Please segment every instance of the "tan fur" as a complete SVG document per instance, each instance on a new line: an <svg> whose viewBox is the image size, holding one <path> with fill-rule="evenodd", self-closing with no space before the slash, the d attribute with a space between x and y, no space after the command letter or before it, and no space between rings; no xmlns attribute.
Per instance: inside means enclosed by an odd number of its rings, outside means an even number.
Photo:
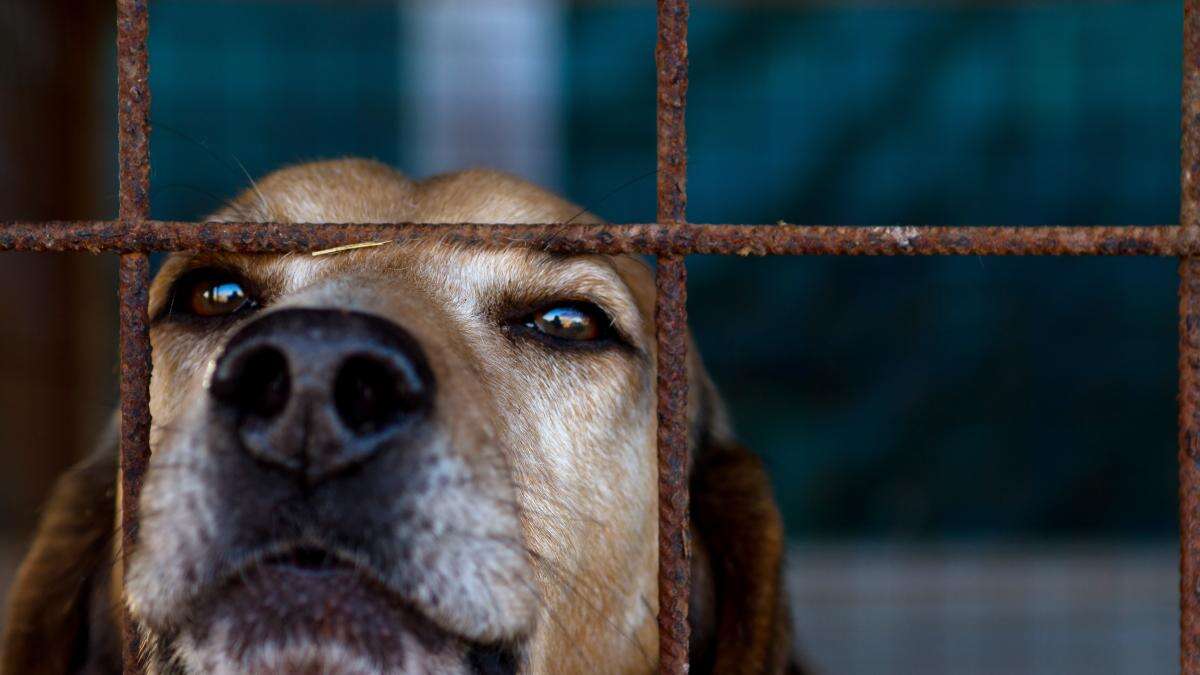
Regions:
<svg viewBox="0 0 1200 675"><path fill-rule="evenodd" d="M336 307L372 313L403 325L425 346L439 384L437 455L447 471L469 483L469 490L429 493L415 506L432 514L426 578L412 580L415 603L437 623L471 639L522 641L525 673L653 672L657 657L657 469L655 464L653 273L642 261L630 257L556 256L526 249L467 248L440 242L375 247L324 256L172 255L150 292L152 316L165 304L171 281L189 268L215 262L238 269L263 291L268 312L288 307ZM715 665L718 672L781 672L787 662L787 618L779 583L783 534L765 477L753 457L731 441L724 414L698 358L691 359L695 509L698 579L712 587L697 610L696 673ZM123 596L151 645L188 601L189 581L207 573L206 553L220 537L210 458L203 447L204 372L232 331L200 334L160 323L153 328L152 460L142 501L143 527ZM415 182L380 164L355 159L298 166L271 174L215 217L224 220L308 222L597 222L577 207L513 177L474 170ZM30 672L31 648L79 642L85 582L53 594L47 585L65 573L91 580L98 537L111 528L111 506L81 515L81 504L111 499L111 482L103 494L68 477L51 508L12 597L3 663L8 672ZM634 348L567 355L512 339L499 329L505 310L556 299L590 300L604 309ZM223 653L210 637L174 646L177 661L212 664ZM476 538L454 550L441 527L459 528ZM354 659L334 644L322 658L348 662ZM61 658L35 672L68 672ZM523 542L516 550L484 543L501 539Z"/></svg>

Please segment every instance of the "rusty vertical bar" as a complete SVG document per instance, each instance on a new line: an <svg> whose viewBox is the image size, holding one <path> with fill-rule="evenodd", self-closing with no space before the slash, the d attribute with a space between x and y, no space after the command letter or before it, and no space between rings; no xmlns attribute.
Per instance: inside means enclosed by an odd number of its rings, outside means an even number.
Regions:
<svg viewBox="0 0 1200 675"><path fill-rule="evenodd" d="M1183 258L1180 263L1179 385L1179 507L1181 535L1180 580L1181 642L1181 672L1185 675L1200 675L1200 626L1198 622L1200 583L1200 258Z"/></svg>
<svg viewBox="0 0 1200 675"><path fill-rule="evenodd" d="M151 367L148 314L149 263L146 254L133 253L121 255L119 271L120 315L120 404L121 410L120 433L120 460L121 490L120 497L122 570L128 568L129 554L133 549L137 536L139 498L149 457L149 435L150 425L148 385ZM128 674L140 672L137 655L138 648L133 622L126 609L124 620L124 672Z"/></svg>
<svg viewBox="0 0 1200 675"><path fill-rule="evenodd" d="M147 311L149 276L148 258L143 252L121 255L119 278L120 310L120 392L121 556L124 572L136 541L138 521L138 500L149 455L149 400L150 348ZM132 239L144 229L149 218L149 130L150 96L148 50L148 0L117 0L118 127L120 192L119 221L121 234ZM124 673L139 673L137 636L132 618L125 608L123 626Z"/></svg>
<svg viewBox="0 0 1200 675"><path fill-rule="evenodd" d="M1181 550L1180 557L1180 644L1181 672L1187 675L1200 675L1200 326L1200 257L1183 257L1180 262L1179 373L1179 501ZM1184 4L1181 168L1181 226L1185 235L1200 232L1200 90L1200 0L1187 0Z"/></svg>
<svg viewBox="0 0 1200 675"><path fill-rule="evenodd" d="M686 141L685 114L688 71L687 26L689 6L688 0L658 0L658 35L655 54L657 73L657 161L658 223L680 223L685 221L686 197Z"/></svg>
<svg viewBox="0 0 1200 675"><path fill-rule="evenodd" d="M690 579L690 552L688 524L689 498L687 488L688 453L687 412L688 387L686 363L686 269L681 257L659 257L656 276L657 294L655 318L657 328L658 456L659 478L659 673L677 675L687 672L689 635L688 610Z"/></svg>
<svg viewBox="0 0 1200 675"><path fill-rule="evenodd" d="M688 606L690 592L689 497L687 490L688 452L687 416L686 269L682 255L671 255L658 258L656 312L657 356L659 505L659 673L681 675L687 672L689 639ZM657 7L658 38L655 52L657 75L657 220L673 229L686 226L686 142L685 109L688 80L687 24L689 9L688 0L659 0Z"/></svg>
<svg viewBox="0 0 1200 675"><path fill-rule="evenodd" d="M149 21L147 0L117 0L118 17L117 52L118 82L118 121L120 196L120 220L130 229L136 228L149 218L149 152L150 102L148 48Z"/></svg>

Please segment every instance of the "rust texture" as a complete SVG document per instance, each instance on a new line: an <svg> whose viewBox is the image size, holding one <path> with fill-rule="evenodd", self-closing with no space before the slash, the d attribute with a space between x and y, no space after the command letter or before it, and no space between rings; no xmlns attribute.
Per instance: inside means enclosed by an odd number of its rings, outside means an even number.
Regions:
<svg viewBox="0 0 1200 675"><path fill-rule="evenodd" d="M1183 63L1182 103L1181 110L1181 226L1200 226L1200 154L1200 0L1187 0L1184 4Z"/></svg>
<svg viewBox="0 0 1200 675"><path fill-rule="evenodd" d="M149 456L149 383L151 363L147 313L149 280L149 263L145 253L127 253L121 257L119 270L121 375L120 381L121 552L123 564L127 564L137 536L139 495ZM119 145L119 223L107 228L114 237L128 242L145 232L150 213L149 194L149 173L150 93L148 50L149 15L148 0L117 0L118 137ZM126 608L124 612L124 673L139 673L137 638L133 621ZM100 242L91 242L90 250Z"/></svg>
<svg viewBox="0 0 1200 675"><path fill-rule="evenodd" d="M118 0L117 64L118 68L118 121L120 192L120 219L134 229L149 218L149 161L150 93L147 39L149 21L147 0Z"/></svg>
<svg viewBox="0 0 1200 675"><path fill-rule="evenodd" d="M137 513L139 498L149 458L150 415L149 410L149 381L151 369L148 314L149 264L147 256L141 252L121 255L119 271L120 313L120 399L121 547L123 567L126 568L137 538L138 517ZM130 617L125 615L125 673L137 672L135 635Z"/></svg>
<svg viewBox="0 0 1200 675"><path fill-rule="evenodd" d="M556 252L640 253L658 255L710 254L754 256L775 255L1003 255L1182 256L1200 253L1200 232L1169 225L1143 226L1002 227L735 225L692 225L682 226L647 224L598 225L378 224L295 224L148 222L142 230L126 234L118 222L0 223L0 250L105 252L213 250L259 253L316 250L360 242L435 239L474 244L524 245Z"/></svg>
<svg viewBox="0 0 1200 675"><path fill-rule="evenodd" d="M1200 595L1200 477L1200 259L1188 258L1180 262L1179 385L1179 506L1181 536L1180 577L1181 629L1181 671L1186 675L1200 675Z"/></svg>
<svg viewBox="0 0 1200 675"><path fill-rule="evenodd" d="M657 388L659 492L659 582L660 673L685 673L687 668L689 634L688 609L690 585L690 557L687 480L688 457L687 403L688 399L686 325L686 268L681 256L659 257L656 277L657 295L655 318L657 334Z"/></svg>
<svg viewBox="0 0 1200 675"><path fill-rule="evenodd" d="M690 572L687 469L686 270L682 254L692 249L694 229L686 224L686 187L687 153L685 117L688 82L687 26L689 10L688 0L657 0L657 41L655 53L657 76L657 222L667 224L646 229L647 242L655 242L658 255L656 311L655 315L658 347L657 376L658 414L659 529L659 673L681 675L688 671ZM683 250L671 251L671 242L684 243ZM643 235L634 226L631 243ZM589 236L602 242L599 232ZM731 230L726 235L739 236Z"/></svg>
<svg viewBox="0 0 1200 675"><path fill-rule="evenodd" d="M1200 258L1186 257L1180 261L1179 374L1179 501L1181 550L1180 557L1180 646L1181 672L1187 675L1200 675L1200 464L1200 320ZM1184 4L1183 50L1184 54L1181 115L1181 182L1180 229L1189 240L1200 232L1200 0L1187 0Z"/></svg>
<svg viewBox="0 0 1200 675"><path fill-rule="evenodd" d="M688 0L658 0L657 10L658 35L655 53L657 73L657 158L658 222L681 222L685 221L686 195L686 140L685 113L688 72L687 24L689 9Z"/></svg>

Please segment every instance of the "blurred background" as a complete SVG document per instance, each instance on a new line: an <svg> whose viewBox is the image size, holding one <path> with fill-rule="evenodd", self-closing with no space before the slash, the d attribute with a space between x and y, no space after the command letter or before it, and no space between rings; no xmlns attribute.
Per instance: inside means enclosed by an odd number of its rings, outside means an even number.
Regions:
<svg viewBox="0 0 1200 675"><path fill-rule="evenodd" d="M769 463L792 542L789 570L800 648L821 673L1158 673L1177 669L1176 283L1173 259L875 258L692 259L689 309L697 340L743 437ZM844 224L1166 224L1178 221L1182 3L1177 0L834 0L795 2L696 0L691 22L689 218L694 222ZM506 169L556 190L614 222L650 222L654 216L654 8L651 2L520 0L370 2L158 0L151 5L153 216L198 220L256 176L290 162L345 155L373 156L418 177L476 164ZM0 254L0 595L54 477L84 453L115 407L115 263L110 256ZM108 0L0 0L0 220L113 218L116 213L114 17Z"/></svg>

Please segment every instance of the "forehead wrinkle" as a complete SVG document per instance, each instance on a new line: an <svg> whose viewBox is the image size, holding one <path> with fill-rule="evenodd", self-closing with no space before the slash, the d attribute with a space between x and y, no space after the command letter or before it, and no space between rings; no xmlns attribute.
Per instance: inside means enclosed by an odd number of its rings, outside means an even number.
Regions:
<svg viewBox="0 0 1200 675"><path fill-rule="evenodd" d="M443 306L450 314L465 317L473 313L473 299L468 291L472 276L469 257L464 260L464 254L473 253L471 249L441 245L435 242L415 242L403 244L392 244L346 252L320 258L312 258L308 267L308 283L356 278L388 285L409 294L416 293Z"/></svg>
<svg viewBox="0 0 1200 675"><path fill-rule="evenodd" d="M293 293L305 288L322 279L337 276L331 273L337 270L330 269L329 261L323 261L306 253L289 252L285 254L273 257L267 262L266 271L277 283L277 289L279 293Z"/></svg>

